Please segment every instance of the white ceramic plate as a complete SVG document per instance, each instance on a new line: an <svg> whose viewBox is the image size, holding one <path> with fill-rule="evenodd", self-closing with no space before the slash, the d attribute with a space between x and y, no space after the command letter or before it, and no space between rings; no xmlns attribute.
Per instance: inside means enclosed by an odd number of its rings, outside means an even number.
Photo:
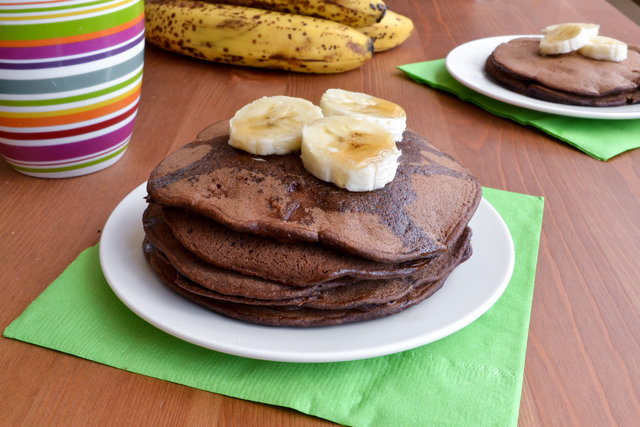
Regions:
<svg viewBox="0 0 640 427"><path fill-rule="evenodd" d="M450 74L460 83L475 91L494 99L517 106L533 110L565 116L584 118L607 119L635 119L640 118L640 104L629 105L614 107L590 107L559 104L536 99L513 92L499 85L489 78L484 70L484 66L487 58L499 44L518 37L540 37L538 36L515 36L502 36L480 39L465 43L453 49L446 57L446 67Z"/></svg>
<svg viewBox="0 0 640 427"><path fill-rule="evenodd" d="M256 325L227 318L212 312L183 298L162 284L148 265L142 253L143 232L141 218L145 206L146 184L142 184L121 201L105 224L100 243L100 260L105 277L116 295L135 313L156 327L188 342L222 352L257 359L292 362L324 362L353 360L395 353L432 342L455 332L477 319L497 301L509 282L514 264L514 249L511 236L501 217L484 198L470 224L473 229L473 256L450 275L442 289L420 304L402 312L382 319L338 326L311 328L280 328Z"/></svg>

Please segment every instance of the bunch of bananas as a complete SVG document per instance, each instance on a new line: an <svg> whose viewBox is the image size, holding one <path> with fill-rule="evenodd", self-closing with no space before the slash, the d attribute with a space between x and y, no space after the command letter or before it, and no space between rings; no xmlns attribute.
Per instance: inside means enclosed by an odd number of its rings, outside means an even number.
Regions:
<svg viewBox="0 0 640 427"><path fill-rule="evenodd" d="M149 43L167 50L205 60L229 64L320 74L344 72L359 67L371 58L375 52L381 52L397 46L405 41L413 31L413 23L409 18L393 12L380 0L308 0L304 1L282 0L145 0L146 37Z"/></svg>

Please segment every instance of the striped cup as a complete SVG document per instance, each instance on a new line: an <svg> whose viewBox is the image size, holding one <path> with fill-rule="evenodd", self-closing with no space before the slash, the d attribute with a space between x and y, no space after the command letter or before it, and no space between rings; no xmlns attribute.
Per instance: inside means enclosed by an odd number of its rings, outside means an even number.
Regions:
<svg viewBox="0 0 640 427"><path fill-rule="evenodd" d="M129 144L139 101L143 70L144 48L144 1L138 0L0 0L0 153L15 170L31 176L59 178L88 174L105 168L121 158Z"/></svg>

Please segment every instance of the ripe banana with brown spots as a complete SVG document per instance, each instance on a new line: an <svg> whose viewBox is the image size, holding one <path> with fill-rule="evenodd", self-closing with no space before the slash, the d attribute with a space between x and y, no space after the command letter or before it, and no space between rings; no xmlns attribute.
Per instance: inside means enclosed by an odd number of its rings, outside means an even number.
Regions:
<svg viewBox="0 0 640 427"><path fill-rule="evenodd" d="M205 60L229 64L311 73L336 73L358 68L373 56L373 44L370 38L357 30L336 22L312 17L233 5L217 4L196 0L145 0L146 38L150 43L167 50Z"/></svg>
<svg viewBox="0 0 640 427"><path fill-rule="evenodd" d="M381 20L385 14L387 7L383 1L379 0L306 0L302 1L280 0L205 0L212 3L230 4L288 13L310 16L331 20L337 22L357 28L371 25Z"/></svg>
<svg viewBox="0 0 640 427"><path fill-rule="evenodd" d="M364 27L357 29L373 39L375 52L382 52L398 46L407 40L412 33L414 28L412 20L407 17L387 9L386 14L380 22Z"/></svg>

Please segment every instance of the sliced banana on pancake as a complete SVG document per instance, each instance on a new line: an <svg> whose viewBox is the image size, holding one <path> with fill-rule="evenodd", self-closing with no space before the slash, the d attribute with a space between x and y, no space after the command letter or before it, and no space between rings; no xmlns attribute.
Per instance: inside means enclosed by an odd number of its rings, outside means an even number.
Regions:
<svg viewBox="0 0 640 427"><path fill-rule="evenodd" d="M309 123L304 128L302 137L301 158L305 169L317 178L351 191L370 191L381 188L394 179L401 151L396 147L393 135L379 124L352 116L332 116Z"/></svg>
<svg viewBox="0 0 640 427"><path fill-rule="evenodd" d="M592 37L597 36L599 29L599 25L586 23L568 23L549 26L542 30L544 35L540 42L540 53L543 55L551 55L568 53L576 50L586 45Z"/></svg>
<svg viewBox="0 0 640 427"><path fill-rule="evenodd" d="M306 123L323 117L322 109L305 99L286 96L261 97L239 109L230 121L230 133L229 144L234 147L258 155L287 154L299 150L302 137L302 130Z"/></svg>
<svg viewBox="0 0 640 427"><path fill-rule="evenodd" d="M596 36L591 38L587 44L578 50L578 53L586 57L598 60L603 60L617 62L621 62L627 58L627 44L616 39L602 36Z"/></svg>
<svg viewBox="0 0 640 427"><path fill-rule="evenodd" d="M395 141L401 141L406 127L406 113L404 109L396 103L370 95L364 93L348 91L341 89L328 89L321 98L320 105L325 117L334 116L353 116L372 121L387 129L393 136Z"/></svg>

